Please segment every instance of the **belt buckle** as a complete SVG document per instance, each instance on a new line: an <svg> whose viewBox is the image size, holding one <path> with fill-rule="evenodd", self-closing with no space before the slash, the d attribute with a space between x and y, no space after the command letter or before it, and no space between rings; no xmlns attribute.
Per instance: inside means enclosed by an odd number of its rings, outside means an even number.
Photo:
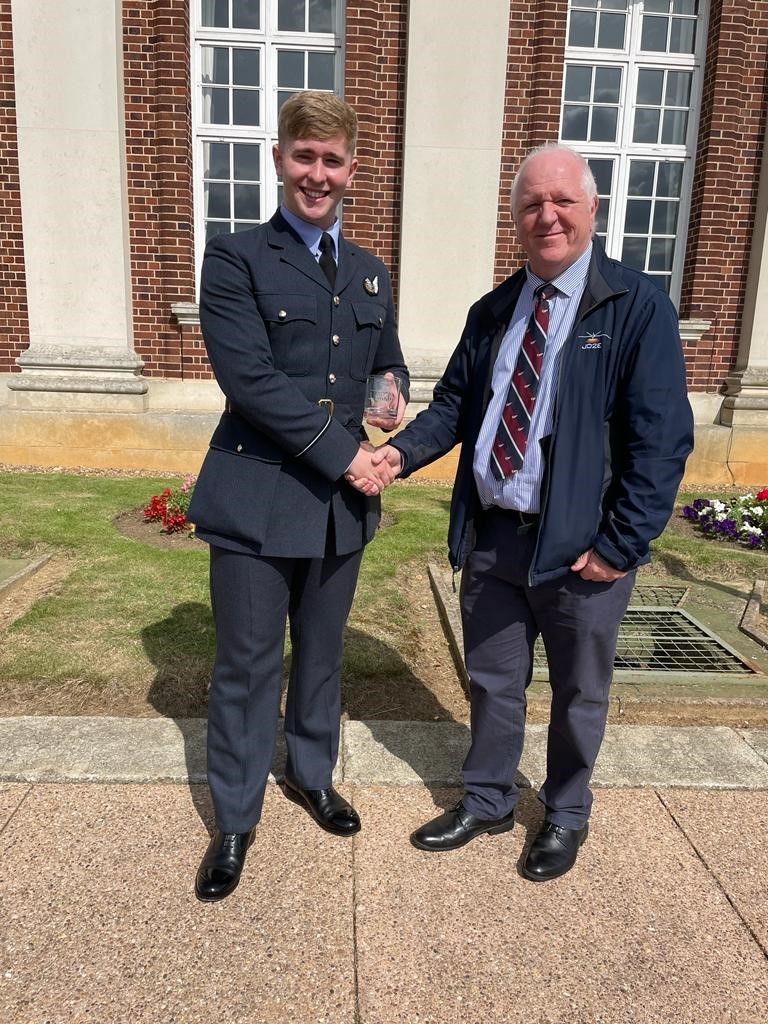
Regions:
<svg viewBox="0 0 768 1024"><path fill-rule="evenodd" d="M318 405L324 408L326 408L330 416L333 416L334 410L334 402L332 399L325 398L318 400Z"/></svg>
<svg viewBox="0 0 768 1024"><path fill-rule="evenodd" d="M518 509L517 511L519 523L517 530L517 535L522 535L527 533L531 530L535 523L535 518L528 518L531 514Z"/></svg>

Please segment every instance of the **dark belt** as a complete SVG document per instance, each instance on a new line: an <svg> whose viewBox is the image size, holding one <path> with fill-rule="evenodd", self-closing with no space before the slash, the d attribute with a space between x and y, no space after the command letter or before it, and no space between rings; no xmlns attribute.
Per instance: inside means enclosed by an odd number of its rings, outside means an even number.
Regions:
<svg viewBox="0 0 768 1024"><path fill-rule="evenodd" d="M334 401L331 399L319 399L317 403L320 406L326 409L330 416L333 416L334 412ZM226 399L225 404L225 411L230 414L234 413L234 408L229 399Z"/></svg>
<svg viewBox="0 0 768 1024"><path fill-rule="evenodd" d="M491 506L484 510L485 514L497 516L501 517L510 521L510 525L516 527L518 534L527 533L529 530L538 525L540 518L540 513L527 512L516 509L509 509L496 506Z"/></svg>

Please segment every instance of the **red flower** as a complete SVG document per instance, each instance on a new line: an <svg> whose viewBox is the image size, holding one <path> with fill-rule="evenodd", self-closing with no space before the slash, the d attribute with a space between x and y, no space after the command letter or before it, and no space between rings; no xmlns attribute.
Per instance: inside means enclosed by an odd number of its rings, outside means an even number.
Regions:
<svg viewBox="0 0 768 1024"><path fill-rule="evenodd" d="M756 494L756 499L760 501L768 501L768 487L764 488Z"/></svg>

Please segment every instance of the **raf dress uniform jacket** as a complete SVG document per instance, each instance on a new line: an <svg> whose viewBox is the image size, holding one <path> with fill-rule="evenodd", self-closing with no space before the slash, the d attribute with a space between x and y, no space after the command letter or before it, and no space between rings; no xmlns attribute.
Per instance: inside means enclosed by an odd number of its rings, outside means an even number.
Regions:
<svg viewBox="0 0 768 1024"><path fill-rule="evenodd" d="M227 401L197 481L188 515L202 538L212 543L270 557L323 557L331 514L336 555L360 550L372 537L379 522L380 502L357 491L342 478L365 437L362 422L367 374L391 371L400 377L407 401L408 380L396 328L391 287L385 267L377 258L339 237L338 273L333 289L308 247L277 212L269 222L249 231L214 236L206 248L201 281L200 322L210 362Z"/></svg>

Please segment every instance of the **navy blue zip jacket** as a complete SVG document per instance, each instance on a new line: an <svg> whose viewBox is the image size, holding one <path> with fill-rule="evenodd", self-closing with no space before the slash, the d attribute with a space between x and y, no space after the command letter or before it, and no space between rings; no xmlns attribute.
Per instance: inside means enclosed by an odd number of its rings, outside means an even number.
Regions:
<svg viewBox="0 0 768 1024"><path fill-rule="evenodd" d="M609 258L595 239L585 291L570 335L562 349L551 435L542 439L545 469L542 487L537 542L529 574L531 586L566 574L578 556L591 547L608 563L623 572L649 561L649 543L662 532L670 516L687 457L693 446L693 419L686 392L685 373L676 312L668 297L645 275ZM524 281L523 268L472 306L461 338L427 408L391 442L404 455L404 477L462 444L452 499L448 543L453 570L461 569L472 544L473 520L480 507L472 467L475 446L489 400L493 365Z"/></svg>

